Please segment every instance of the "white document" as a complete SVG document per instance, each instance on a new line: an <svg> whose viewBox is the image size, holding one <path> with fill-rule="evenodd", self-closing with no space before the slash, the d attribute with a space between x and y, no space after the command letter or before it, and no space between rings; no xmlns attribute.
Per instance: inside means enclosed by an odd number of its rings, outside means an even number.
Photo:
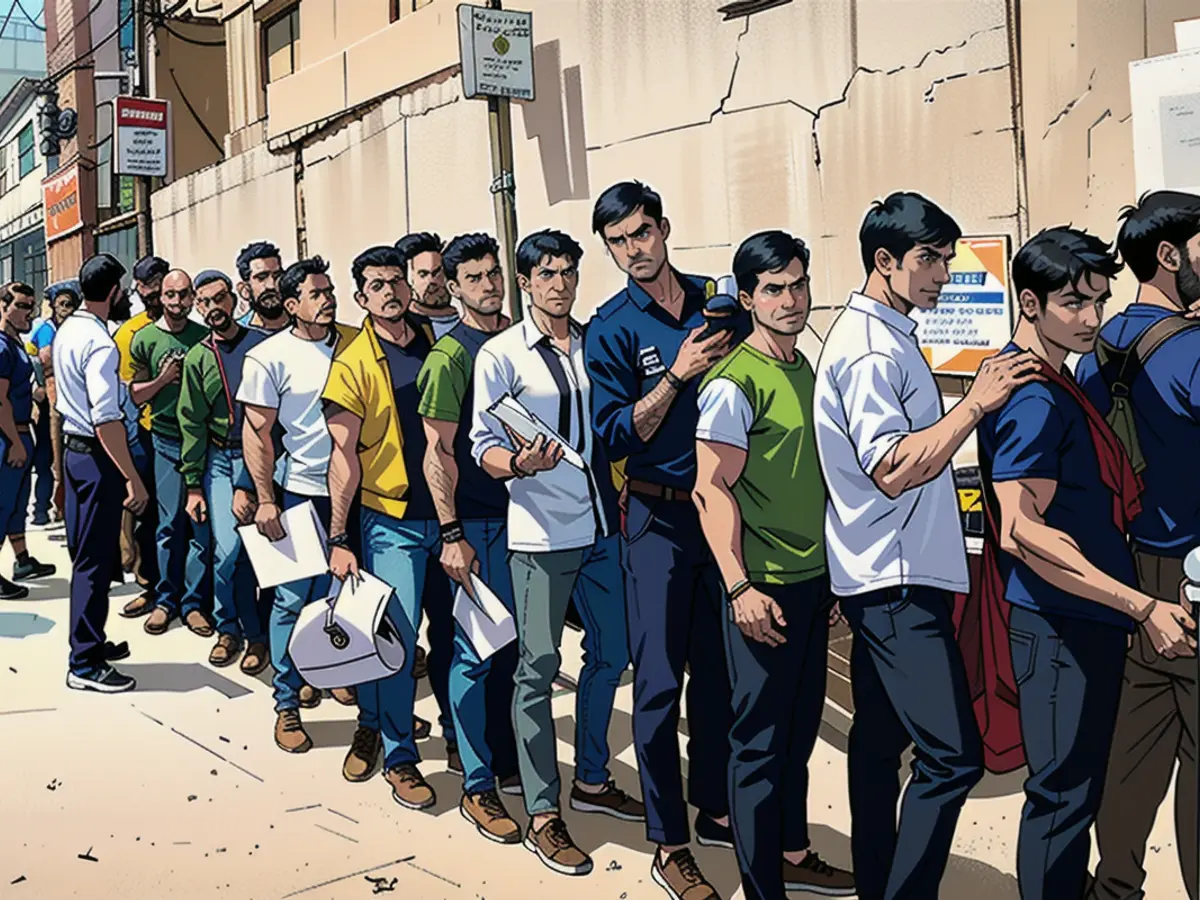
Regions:
<svg viewBox="0 0 1200 900"><path fill-rule="evenodd" d="M457 589L453 609L453 617L463 628L481 660L488 659L497 651L516 639L515 621L502 602L476 575L471 574L471 583L476 599L471 598L460 584Z"/></svg>
<svg viewBox="0 0 1200 900"><path fill-rule="evenodd" d="M260 587L267 588L322 575L329 571L325 532L312 502L308 501L281 513L280 519L285 535L279 542L272 542L260 534L254 524L237 527Z"/></svg>
<svg viewBox="0 0 1200 900"><path fill-rule="evenodd" d="M563 460L579 469L586 471L586 464L582 457L564 438L543 422L510 394L506 393L487 410L496 418L524 440L533 442L540 433L549 441L557 441L563 449Z"/></svg>
<svg viewBox="0 0 1200 900"><path fill-rule="evenodd" d="M1177 52L1200 49L1200 18L1176 21L1174 27Z"/></svg>

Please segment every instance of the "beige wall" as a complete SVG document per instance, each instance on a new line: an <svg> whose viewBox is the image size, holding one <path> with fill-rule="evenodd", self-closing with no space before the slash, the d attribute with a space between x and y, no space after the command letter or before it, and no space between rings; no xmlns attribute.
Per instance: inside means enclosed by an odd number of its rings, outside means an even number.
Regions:
<svg viewBox="0 0 1200 900"><path fill-rule="evenodd" d="M172 101L174 177L180 178L221 160L224 155L224 137L230 129L230 115L226 62L225 29L216 24L205 25L172 21L171 30L157 29L155 36L157 46L155 80L157 96Z"/></svg>

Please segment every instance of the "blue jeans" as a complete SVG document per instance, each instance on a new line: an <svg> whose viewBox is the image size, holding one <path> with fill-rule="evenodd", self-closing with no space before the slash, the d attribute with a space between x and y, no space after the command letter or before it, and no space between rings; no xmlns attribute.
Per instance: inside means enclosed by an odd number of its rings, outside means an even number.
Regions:
<svg viewBox="0 0 1200 900"><path fill-rule="evenodd" d="M363 568L392 587L395 591L387 612L401 639L405 653L403 669L386 678L358 686L359 725L382 733L385 771L401 765L420 762L413 732L413 710L415 699L415 681L411 672L421 617L421 601L429 560L438 558L441 546L439 525L436 520L401 520L363 507L362 514Z"/></svg>
<svg viewBox="0 0 1200 900"><path fill-rule="evenodd" d="M326 574L280 585L275 588L269 621L269 638L271 661L275 671L273 681L276 712L299 709L299 692L305 683L287 651L292 632L302 609L310 603L326 598L330 594L331 574ZM284 491L282 507L286 510L310 501L314 504L319 519L327 529L330 518L330 499L326 497L306 497Z"/></svg>
<svg viewBox="0 0 1200 900"><path fill-rule="evenodd" d="M33 488L34 498L34 522L43 523L48 519L55 488L53 473L53 459L49 402L43 400L38 406L39 419L34 428L35 450L31 460L32 469L35 479Z"/></svg>
<svg viewBox="0 0 1200 900"><path fill-rule="evenodd" d="M26 529L26 518L30 495L32 467L34 455L34 445L32 437L29 433L21 433L20 437L27 455L26 466L19 468L11 467L6 462L9 446L7 439L0 435L0 546L6 536L24 534Z"/></svg>
<svg viewBox="0 0 1200 900"><path fill-rule="evenodd" d="M265 636L256 598L256 585L253 570L242 546L242 542L232 510L234 484L245 465L240 449L220 449L210 446L203 481L212 540L213 563L212 568L215 628L218 633L244 639L250 643L265 642Z"/></svg>
<svg viewBox="0 0 1200 900"><path fill-rule="evenodd" d="M159 576L156 605L165 609L173 619L177 614L185 617L193 611L204 609L211 594L211 581L209 571L210 528L207 522L200 524L192 522L186 513L186 485L178 468L181 457L181 441L153 434L155 492L157 497L158 517L156 539Z"/></svg>

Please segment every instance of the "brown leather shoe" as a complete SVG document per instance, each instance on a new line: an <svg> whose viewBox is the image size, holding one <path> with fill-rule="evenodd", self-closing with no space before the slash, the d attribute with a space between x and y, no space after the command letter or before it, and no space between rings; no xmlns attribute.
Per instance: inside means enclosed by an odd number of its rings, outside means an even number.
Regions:
<svg viewBox="0 0 1200 900"><path fill-rule="evenodd" d="M357 783L367 781L373 774L382 749L381 733L360 725L356 730L343 766L343 775L346 780Z"/></svg>
<svg viewBox="0 0 1200 900"><path fill-rule="evenodd" d="M397 803L409 809L420 810L433 806L436 802L436 795L432 787L427 783L414 764L405 764L384 772L384 777L391 787L393 798Z"/></svg>
<svg viewBox="0 0 1200 900"><path fill-rule="evenodd" d="M342 688L335 688L331 689L331 694L334 700L340 704L346 706L354 706L357 702L356 691L354 687L344 687Z"/></svg>
<svg viewBox="0 0 1200 900"><path fill-rule="evenodd" d="M163 607L159 606L154 608L144 623L144 629L148 634L155 635L160 635L166 632L170 624L170 616L167 610Z"/></svg>
<svg viewBox="0 0 1200 900"><path fill-rule="evenodd" d="M240 668L243 673L249 676L256 676L264 670L269 662L269 652L265 643L251 643L247 648L243 656Z"/></svg>
<svg viewBox="0 0 1200 900"><path fill-rule="evenodd" d="M783 863L783 873L786 891L805 891L829 897L852 896L856 895L856 884L852 873L830 865L820 858L816 852L811 850L800 864L792 864L785 859Z"/></svg>
<svg viewBox="0 0 1200 900"><path fill-rule="evenodd" d="M414 653L413 672L413 676L414 680L419 680L427 677L428 672L427 667L426 652L422 646L417 645Z"/></svg>
<svg viewBox="0 0 1200 900"><path fill-rule="evenodd" d="M214 629L208 618L200 610L194 610L188 613L184 621L187 628L193 633L201 637L211 637L214 633Z"/></svg>
<svg viewBox="0 0 1200 900"><path fill-rule="evenodd" d="M132 600L124 606L121 612L121 617L132 618L137 618L150 613L154 608L155 596L152 590L148 590Z"/></svg>
<svg viewBox="0 0 1200 900"><path fill-rule="evenodd" d="M567 830L565 822L559 817L549 820L539 831L534 831L531 822L524 841L525 847L535 854L551 870L563 875L580 876L590 873L593 867L592 859L574 843Z"/></svg>
<svg viewBox="0 0 1200 900"><path fill-rule="evenodd" d="M321 692L317 689L308 684L304 684L299 691L299 703L302 708L309 709L315 708L321 703Z"/></svg>
<svg viewBox="0 0 1200 900"><path fill-rule="evenodd" d="M413 732L415 740L422 740L426 739L430 736L432 727L430 722L418 716L414 715L413 722Z"/></svg>
<svg viewBox="0 0 1200 900"><path fill-rule="evenodd" d="M677 850L669 856L665 864L660 862L661 852L655 850L651 873L653 881L678 900L720 900L720 896L716 890L704 877L690 850L686 847Z"/></svg>
<svg viewBox="0 0 1200 900"><path fill-rule="evenodd" d="M464 818L473 823L480 834L491 841L503 844L515 844L521 842L521 834L519 826L508 814L497 793L493 789L476 794L464 794L460 804L460 811Z"/></svg>
<svg viewBox="0 0 1200 900"><path fill-rule="evenodd" d="M645 821L645 807L641 802L631 797L617 787L614 782L609 781L600 792L586 791L573 783L569 802L571 809L580 812L606 814L622 821L637 822Z"/></svg>
<svg viewBox="0 0 1200 900"><path fill-rule="evenodd" d="M285 710L278 713L275 728L275 742L282 750L292 753L302 753L308 751L312 746L311 739L305 730L298 710Z"/></svg>
<svg viewBox="0 0 1200 900"><path fill-rule="evenodd" d="M243 643L241 639L231 634L221 634L209 655L209 663L217 667L226 667L237 661L238 656L242 649Z"/></svg>

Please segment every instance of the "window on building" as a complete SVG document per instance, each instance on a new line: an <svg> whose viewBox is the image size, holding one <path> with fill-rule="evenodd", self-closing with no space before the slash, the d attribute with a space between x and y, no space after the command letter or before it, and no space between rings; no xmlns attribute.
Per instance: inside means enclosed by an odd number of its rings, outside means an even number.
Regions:
<svg viewBox="0 0 1200 900"><path fill-rule="evenodd" d="M265 83L270 83L293 73L298 69L300 29L299 9L297 5L287 12L265 24L263 28L263 35L265 70Z"/></svg>
<svg viewBox="0 0 1200 900"><path fill-rule="evenodd" d="M6 193L15 183L16 179L12 178L10 173L11 159L11 145L0 146L0 194Z"/></svg>
<svg viewBox="0 0 1200 900"><path fill-rule="evenodd" d="M19 177L23 178L35 168L34 127L31 121L20 132L18 138L19 168Z"/></svg>

